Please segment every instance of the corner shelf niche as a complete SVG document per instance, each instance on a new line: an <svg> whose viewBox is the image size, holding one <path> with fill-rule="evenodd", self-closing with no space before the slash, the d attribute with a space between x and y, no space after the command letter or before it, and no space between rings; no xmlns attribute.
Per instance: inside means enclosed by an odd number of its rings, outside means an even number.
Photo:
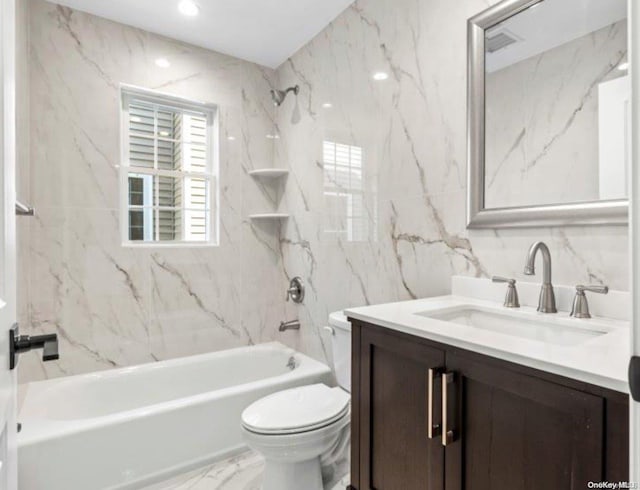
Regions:
<svg viewBox="0 0 640 490"><path fill-rule="evenodd" d="M249 170L248 174L257 180L261 180L267 183L273 183L278 182L289 174L289 170L280 168L264 168L262 169ZM252 220L269 221L275 222L285 220L289 218L289 214L285 213L277 213L264 213L250 214L248 218Z"/></svg>
<svg viewBox="0 0 640 490"><path fill-rule="evenodd" d="M252 214L248 217L253 220L285 220L289 218L289 214L283 213L262 213L258 214Z"/></svg>
<svg viewBox="0 0 640 490"><path fill-rule="evenodd" d="M270 179L268 180L277 179L289 175L289 170L285 169L269 168L260 169L252 170L248 172L252 177L262 179Z"/></svg>

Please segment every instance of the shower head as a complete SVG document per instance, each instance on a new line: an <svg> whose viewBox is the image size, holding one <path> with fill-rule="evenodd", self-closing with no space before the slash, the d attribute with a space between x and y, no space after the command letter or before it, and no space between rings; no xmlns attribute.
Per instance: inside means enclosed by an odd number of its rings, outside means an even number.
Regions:
<svg viewBox="0 0 640 490"><path fill-rule="evenodd" d="M296 86L287 88L286 90L282 90L274 89L270 90L271 95L274 105L277 107L281 105L290 91L297 95L299 91L299 87L297 84Z"/></svg>
<svg viewBox="0 0 640 490"><path fill-rule="evenodd" d="M273 89L270 91L273 102L275 106L279 106L284 100L287 93L281 90Z"/></svg>

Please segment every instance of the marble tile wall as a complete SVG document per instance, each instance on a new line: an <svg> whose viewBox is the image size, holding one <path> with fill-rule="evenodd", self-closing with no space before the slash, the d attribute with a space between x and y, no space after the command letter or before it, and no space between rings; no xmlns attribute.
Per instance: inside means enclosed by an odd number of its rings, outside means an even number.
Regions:
<svg viewBox="0 0 640 490"><path fill-rule="evenodd" d="M487 74L486 81L486 207L493 208L525 205L598 200L601 196L599 165L611 164L611 160L599 162L599 108L598 89L601 83L627 75L617 67L627 58L627 21L623 20L547 51Z"/></svg>
<svg viewBox="0 0 640 490"><path fill-rule="evenodd" d="M273 140L265 137L273 132L274 114L269 92L276 76L272 70L39 0L28 1L29 55L29 100L22 107L30 108L26 152L19 164L23 170L21 186L30 191L28 198L37 211L36 217L22 223L19 245L28 251L20 269L21 322L26 333L59 332L61 357L58 362L42 363L37 352L22 356L20 378L25 381L98 370L272 340L276 337L278 322L283 319L284 295L277 230L273 225L257 226L247 220L248 213L275 207L273 191L260 186L246 173L251 169L273 165ZM118 190L120 82L219 105L220 123L220 246L211 248L122 248L119 233ZM171 68L158 68L153 61L160 56L170 59Z"/></svg>
<svg viewBox="0 0 640 490"><path fill-rule="evenodd" d="M552 251L554 280L557 284L606 283L615 289L628 290L628 240L626 227L578 227L472 231L465 228L466 140L466 20L496 2L484 0L453 2L446 0L358 0L330 25L277 70L280 86L300 85L301 122L291 123L293 104L290 100L278 109L277 119L280 136L276 149L276 164L292 168L283 205L292 215L280 239L286 276L303 275L310 287L304 306L289 305L290 315L299 314L303 326L299 344L307 352L323 355L329 352L329 338L320 330L329 312L352 306L449 293L452 273L484 277L497 274L521 278L525 252L533 241L541 239L548 243ZM332 141L362 149L362 175L372 177L373 185L365 176L359 190L343 189L345 194L362 193L371 197L366 214L377 232L363 239L325 233L326 212L335 212L327 203L323 141ZM377 81L371 76L378 72L388 73L388 79Z"/></svg>
<svg viewBox="0 0 640 490"><path fill-rule="evenodd" d="M484 0L453 2L445 0L359 0L275 71L36 0L30 0L30 196L39 213L28 225L28 270L20 287L28 292L23 323L33 325L36 332L59 331L63 356L59 362L42 364L34 352L24 357L20 368L23 381L96 370L270 340L276 338L319 359L330 360L330 339L322 329L330 312L352 306L449 293L451 274L478 276L501 274L521 278L524 253L532 241L543 238L552 248L555 283L564 284L583 282L606 283L617 289L628 290L627 230L623 227L577 227L495 231L469 231L465 229L466 79L466 19L495 2ZM119 159L117 83L124 82L219 103L221 110L221 246L214 249L123 249L119 244L116 169ZM281 200L273 188L256 184L246 172L265 165L291 169ZM282 226L248 223L246 214L267 208L290 212L291 218ZM308 289L304 305L284 303L284 282L297 274L305 279ZM301 89L297 100L301 118L294 117L296 100L290 96L279 109L273 110L267 89L297 84ZM279 320L299 317L303 326L300 332L276 333ZM175 60L170 71L162 71L152 63L159 54ZM388 73L387 80L373 80L376 71ZM347 172L334 161L351 165ZM264 138L277 132L279 139Z"/></svg>

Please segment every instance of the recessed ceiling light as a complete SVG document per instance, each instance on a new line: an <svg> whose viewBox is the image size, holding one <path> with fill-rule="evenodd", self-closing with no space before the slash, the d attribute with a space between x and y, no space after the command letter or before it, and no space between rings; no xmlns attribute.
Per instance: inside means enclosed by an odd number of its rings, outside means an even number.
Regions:
<svg viewBox="0 0 640 490"><path fill-rule="evenodd" d="M275 134L267 134L266 137L268 139L279 139L279 135L277 134L273 135Z"/></svg>
<svg viewBox="0 0 640 490"><path fill-rule="evenodd" d="M618 68L617 66L618 70L623 71L627 70L629 67L629 62L624 62L620 64L619 63Z"/></svg>
<svg viewBox="0 0 640 490"><path fill-rule="evenodd" d="M159 58L155 60L155 64L159 67L163 68L167 68L170 67L170 62L165 58Z"/></svg>
<svg viewBox="0 0 640 490"><path fill-rule="evenodd" d="M226 138L230 141L234 141L236 138L233 136L229 136Z"/></svg>
<svg viewBox="0 0 640 490"><path fill-rule="evenodd" d="M178 9L183 15L191 17L197 16L199 14L200 10L199 6L195 2L191 0L182 0L178 5Z"/></svg>
<svg viewBox="0 0 640 490"><path fill-rule="evenodd" d="M384 72L377 72L373 74L373 79L377 81L380 81L387 80L389 76L388 73Z"/></svg>
<svg viewBox="0 0 640 490"><path fill-rule="evenodd" d="M326 102L327 103L323 103L322 106L323 108L328 109L333 107L332 103Z"/></svg>

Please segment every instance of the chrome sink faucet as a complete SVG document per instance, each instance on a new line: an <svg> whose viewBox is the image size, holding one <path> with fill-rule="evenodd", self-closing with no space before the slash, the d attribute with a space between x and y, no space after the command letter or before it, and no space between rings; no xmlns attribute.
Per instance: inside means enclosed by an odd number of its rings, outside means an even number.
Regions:
<svg viewBox="0 0 640 490"><path fill-rule="evenodd" d="M545 243L541 241L537 241L531 245L527 254L524 272L525 275L535 275L535 259L539 250L541 252L543 261L543 283L542 283L537 311L544 313L557 313L554 291L551 278L552 274L551 263L551 257L549 249Z"/></svg>

